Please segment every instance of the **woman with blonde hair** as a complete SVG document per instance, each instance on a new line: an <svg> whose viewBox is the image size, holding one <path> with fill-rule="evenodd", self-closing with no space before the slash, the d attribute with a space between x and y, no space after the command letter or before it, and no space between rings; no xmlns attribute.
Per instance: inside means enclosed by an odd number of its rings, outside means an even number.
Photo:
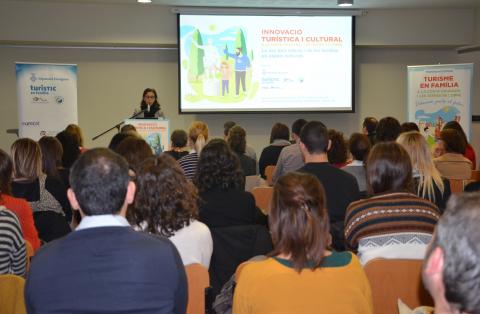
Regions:
<svg viewBox="0 0 480 314"><path fill-rule="evenodd" d="M187 179L192 180L195 175L197 168L198 159L200 154L208 139L208 128L207 124L201 121L194 121L191 125L188 131L188 144L192 150L189 154L185 156L178 160L178 162L183 170Z"/></svg>
<svg viewBox="0 0 480 314"><path fill-rule="evenodd" d="M265 260L245 263L237 272L238 283L235 290L233 308L233 313L350 313L362 314L373 313L370 285L357 257L352 252L338 252L329 249L330 238L328 213L326 207L326 196L322 185L317 178L309 174L290 172L279 178L274 187L269 218L269 223L274 249Z"/></svg>
<svg viewBox="0 0 480 314"><path fill-rule="evenodd" d="M441 176L432 160L429 147L424 137L419 132L413 131L409 132L403 133L398 137L397 142L405 148L411 158L415 188L417 195L436 204L439 209L443 212L451 192L450 189L449 181Z"/></svg>

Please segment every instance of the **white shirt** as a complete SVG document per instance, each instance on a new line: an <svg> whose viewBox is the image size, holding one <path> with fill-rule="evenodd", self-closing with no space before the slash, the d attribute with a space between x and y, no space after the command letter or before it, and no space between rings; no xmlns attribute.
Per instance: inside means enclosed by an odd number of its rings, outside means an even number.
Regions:
<svg viewBox="0 0 480 314"><path fill-rule="evenodd" d="M76 230L80 230L92 228L116 226L121 227L129 227L130 225L124 216L116 215L112 215L109 214L105 215L100 215L84 216L81 221L79 225L77 226Z"/></svg>

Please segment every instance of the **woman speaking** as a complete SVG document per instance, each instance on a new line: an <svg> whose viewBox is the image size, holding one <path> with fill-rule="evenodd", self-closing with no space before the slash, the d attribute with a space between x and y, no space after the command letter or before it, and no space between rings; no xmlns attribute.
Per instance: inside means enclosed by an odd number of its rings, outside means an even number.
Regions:
<svg viewBox="0 0 480 314"><path fill-rule="evenodd" d="M143 115L144 118L153 118L164 117L164 115L157 100L158 98L156 90L152 88L146 88L143 93L143 95L140 107L144 114Z"/></svg>

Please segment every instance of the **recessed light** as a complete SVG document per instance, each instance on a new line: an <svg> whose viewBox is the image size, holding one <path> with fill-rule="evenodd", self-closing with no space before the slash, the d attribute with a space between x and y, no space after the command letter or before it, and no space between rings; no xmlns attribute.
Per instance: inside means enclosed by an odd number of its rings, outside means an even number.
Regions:
<svg viewBox="0 0 480 314"><path fill-rule="evenodd" d="M337 5L341 7L349 7L353 5L353 0L337 0Z"/></svg>
<svg viewBox="0 0 480 314"><path fill-rule="evenodd" d="M150 3L153 1L151 0L137 0L138 3Z"/></svg>

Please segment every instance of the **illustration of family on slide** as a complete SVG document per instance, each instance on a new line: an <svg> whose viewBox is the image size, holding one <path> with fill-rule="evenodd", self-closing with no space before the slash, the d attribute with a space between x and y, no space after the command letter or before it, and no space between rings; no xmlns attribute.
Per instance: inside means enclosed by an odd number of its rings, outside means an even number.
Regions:
<svg viewBox="0 0 480 314"><path fill-rule="evenodd" d="M182 73L187 73L188 84L186 93L184 94L187 101L195 102L204 99L212 101L228 103L242 101L247 97L251 99L258 89L258 84L251 81L252 77L251 68L252 70L253 52L247 53L247 47L244 32L241 28L231 28L217 34L202 35L199 29L195 28L191 28L186 32L181 31L181 59ZM207 44L204 44L204 38L207 38Z"/></svg>

